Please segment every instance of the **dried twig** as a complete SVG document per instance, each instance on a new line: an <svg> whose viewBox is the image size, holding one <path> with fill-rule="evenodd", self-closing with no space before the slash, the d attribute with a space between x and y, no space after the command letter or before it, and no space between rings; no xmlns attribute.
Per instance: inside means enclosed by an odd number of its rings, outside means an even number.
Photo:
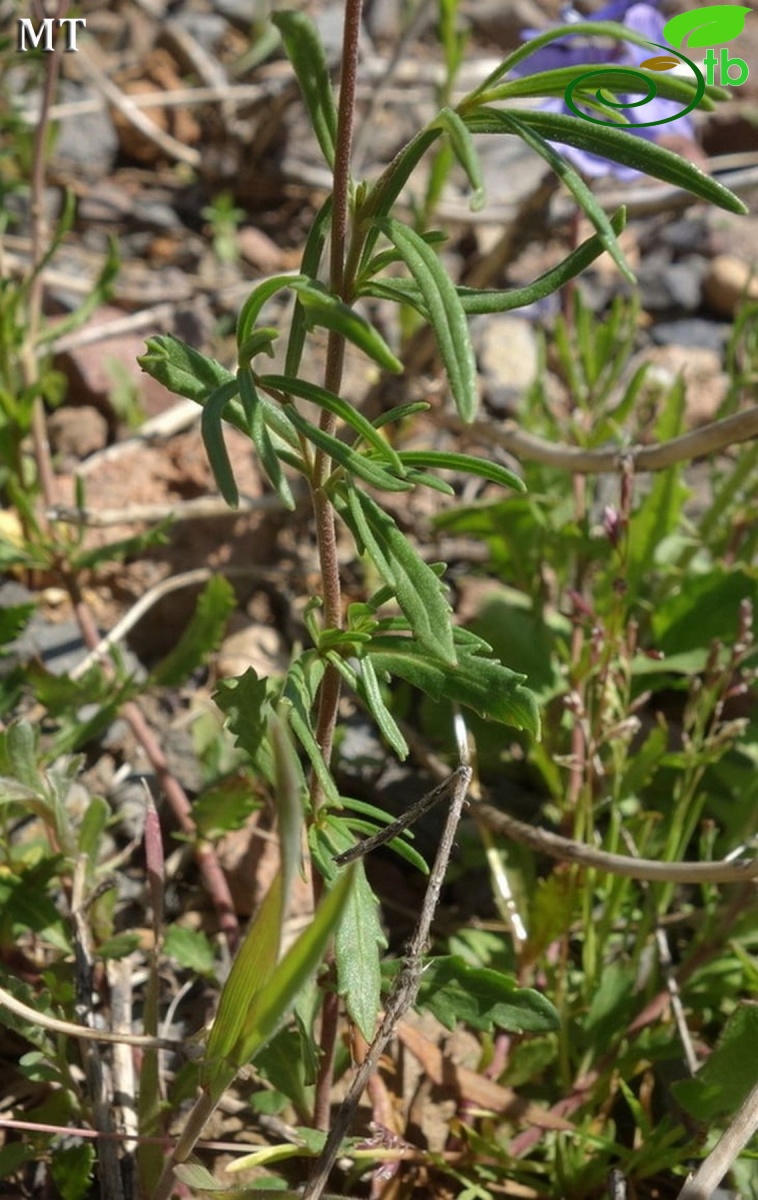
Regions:
<svg viewBox="0 0 758 1200"><path fill-rule="evenodd" d="M209 568L197 568L168 578L155 585L140 597L124 616L70 672L71 678L80 678L97 662L103 659L110 647L122 640L150 609L166 595L174 591L206 583L220 572ZM227 576L259 579L271 577L273 573L254 567L226 567L222 573Z"/></svg>
<svg viewBox="0 0 758 1200"><path fill-rule="evenodd" d="M132 504L124 508L98 510L55 504L48 512L49 519L80 526L99 528L125 524L148 523L158 523L171 517L175 521L183 521L216 518L232 519L245 513L267 510L284 511L286 507L276 494L266 494L259 497L240 497L238 506L232 510L224 499L216 496L197 497L190 500L150 504Z"/></svg>
<svg viewBox="0 0 758 1200"><path fill-rule="evenodd" d="M529 825L490 805L481 803L476 805L475 818L494 832L548 856L615 875L640 880L678 884L695 884L741 882L758 878L758 858L744 860L697 863L659 861L623 856L596 849L535 826Z"/></svg>
<svg viewBox="0 0 758 1200"><path fill-rule="evenodd" d="M510 420L498 425L481 421L465 424L452 415L436 411L435 420L443 426L469 438L479 438L501 446L521 459L540 463L579 474L615 473L627 465L637 472L662 470L675 464L713 455L732 446L758 437L758 405L711 423L682 436L651 446L635 445L619 448L589 450L565 444L555 443L525 432Z"/></svg>
<svg viewBox="0 0 758 1200"><path fill-rule="evenodd" d="M388 998L382 1022L363 1062L356 1073L331 1129L322 1153L316 1163L303 1195L303 1200L317 1200L321 1197L341 1144L351 1124L355 1110L369 1078L376 1068L380 1056L391 1039L398 1024L415 1002L421 978L423 957L428 945L432 920L437 907L440 892L446 873L452 847L472 774L468 761L468 752L465 735L458 738L461 764L454 774L456 781L451 787L452 800L429 881L420 917L408 947L408 952Z"/></svg>
<svg viewBox="0 0 758 1200"><path fill-rule="evenodd" d="M97 1029L58 1019L31 1007L19 1000L5 989L0 988L0 1005L32 1024L56 1033L82 1040L114 1044L124 1044L144 1048L172 1049L177 1050L186 1045L182 1042L175 1042L168 1039Z"/></svg>
<svg viewBox="0 0 758 1200"><path fill-rule="evenodd" d="M758 1081L752 1089L714 1148L691 1178L685 1183L676 1200L710 1200L716 1189L740 1153L758 1130Z"/></svg>
<svg viewBox="0 0 758 1200"><path fill-rule="evenodd" d="M156 125L133 101L131 97L119 89L96 63L86 46L81 46L77 58L78 65L82 66L90 78L110 103L121 112L132 125L170 158L198 169L202 162L202 156L199 151L185 145Z"/></svg>

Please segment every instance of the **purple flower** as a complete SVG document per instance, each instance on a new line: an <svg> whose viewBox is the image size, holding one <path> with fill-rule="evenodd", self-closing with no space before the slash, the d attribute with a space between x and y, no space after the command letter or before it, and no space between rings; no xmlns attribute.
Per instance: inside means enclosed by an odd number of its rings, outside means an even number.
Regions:
<svg viewBox="0 0 758 1200"><path fill-rule="evenodd" d="M519 72L525 75L575 65L599 64L623 67L636 67L653 53L652 49L623 41L614 42L610 47L601 48L586 38L571 36L548 44L519 65ZM653 43L664 44L664 20L656 6L657 0L642 3L635 0L613 0L593 14L592 19L621 22ZM645 105L630 109L625 115L630 124L624 130L652 141L671 132L686 138L693 138L693 126L688 116L662 126L635 128L637 122L664 121L682 108L680 102L656 97ZM577 148L560 146L560 152L588 177L596 177L611 173L621 180L633 179L639 172ZM562 98L550 98L543 105L548 112L569 113ZM561 13L563 22L580 24L586 19L568 6ZM525 29L524 36L530 37L541 31ZM634 101L639 95L620 98Z"/></svg>

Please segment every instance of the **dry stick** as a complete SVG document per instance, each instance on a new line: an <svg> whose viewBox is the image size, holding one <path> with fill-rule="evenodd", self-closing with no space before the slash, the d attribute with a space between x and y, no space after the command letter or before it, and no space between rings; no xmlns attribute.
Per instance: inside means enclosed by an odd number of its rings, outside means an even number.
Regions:
<svg viewBox="0 0 758 1200"><path fill-rule="evenodd" d="M142 523L155 524L172 517L175 521L184 521L227 518L232 520L241 515L261 511L285 511L285 506L276 494L266 494L259 497L240 497L237 507L232 510L224 499L214 496L204 496L185 501L149 504L135 504L119 509L105 509L97 511L56 504L47 514L50 520L91 528L102 528L116 525Z"/></svg>
<svg viewBox="0 0 758 1200"><path fill-rule="evenodd" d="M438 423L468 438L482 437L501 446L520 458L582 474L614 473L627 464L636 472L662 470L678 463L714 454L729 447L758 437L758 406L708 424L697 430L654 446L633 445L622 449L603 449L589 450L564 444L558 444L524 432L511 420L496 426L483 422L463 423L455 417L436 412L435 419Z"/></svg>
<svg viewBox="0 0 758 1200"><path fill-rule="evenodd" d="M758 1130L758 1083L756 1083L712 1151L680 1191L677 1200L710 1200L716 1189L740 1153Z"/></svg>
<svg viewBox="0 0 758 1200"><path fill-rule="evenodd" d="M623 856L596 849L535 826L520 821L501 810L484 803L477 803L474 817L492 831L550 857L619 876L641 880L682 884L727 883L758 879L758 858L729 862L725 861L700 863L668 862Z"/></svg>
<svg viewBox="0 0 758 1200"><path fill-rule="evenodd" d="M0 1006L34 1025L65 1036L87 1041L129 1045L141 1048L152 1048L174 1050L181 1050L187 1044L168 1039L97 1029L58 1019L31 1007L19 1000L5 989L0 988Z"/></svg>
<svg viewBox="0 0 758 1200"><path fill-rule="evenodd" d="M303 1200L320 1200L330 1172L338 1155L340 1146L351 1124L353 1116L368 1080L375 1070L380 1057L392 1037L397 1026L416 1000L423 970L422 961L428 946L432 920L437 907L456 833L472 774L470 766L462 765L449 779L452 800L429 881L417 927L410 941L403 965L396 979L386 1005L383 1020L364 1060L355 1075L347 1095L339 1110L321 1155L316 1163L303 1195Z"/></svg>
<svg viewBox="0 0 758 1200"><path fill-rule="evenodd" d="M271 578L273 573L254 567L227 568L219 571L209 568L198 568L169 577L148 590L98 643L69 673L69 677L73 679L81 678L92 666L106 655L111 646L123 639L126 635L157 602L170 592L205 583L219 574L229 577L241 576L254 579Z"/></svg>
<svg viewBox="0 0 758 1200"><path fill-rule="evenodd" d="M107 76L95 62L87 46L82 46L77 57L77 63L82 66L94 84L98 87L109 102L122 113L131 124L170 158L196 168L201 165L202 159L200 152L185 145L161 129L134 104L129 96L121 91Z"/></svg>
<svg viewBox="0 0 758 1200"><path fill-rule="evenodd" d="M86 917L85 889L87 868L87 857L80 854L74 870L71 893L71 905L75 970L75 1008L84 1021L93 1021L92 1002L94 979L94 964L91 933ZM114 1131L112 1098L114 1094L113 1080L103 1063L98 1045L90 1041L82 1041L80 1048L81 1059L87 1081L88 1098L92 1106L93 1123L98 1131L108 1134ZM117 1146L112 1140L99 1138L97 1144L97 1171L102 1197L108 1200L125 1200Z"/></svg>

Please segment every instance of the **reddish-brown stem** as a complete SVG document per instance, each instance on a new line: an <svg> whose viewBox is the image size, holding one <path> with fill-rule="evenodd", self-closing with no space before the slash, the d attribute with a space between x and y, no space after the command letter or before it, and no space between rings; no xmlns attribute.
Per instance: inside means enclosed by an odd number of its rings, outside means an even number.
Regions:
<svg viewBox="0 0 758 1200"><path fill-rule="evenodd" d="M349 300L351 281L344 275L349 219L350 187L350 170L362 4L362 0L346 0L334 172L330 262L330 288L333 294ZM342 622L342 604L334 511L323 489L331 464L327 454L320 449L315 456L313 476L313 501L318 551L322 577L325 622L328 628L339 628ZM329 764L341 688L340 674L330 664L326 669L320 692L316 736L325 761ZM332 331L328 340L324 387L338 394L341 386L344 358L344 336ZM321 786L314 776L311 788L311 800L314 813L318 811L323 799ZM336 417L322 410L320 427L332 435L336 429Z"/></svg>
<svg viewBox="0 0 758 1200"><path fill-rule="evenodd" d="M362 5L362 0L346 0L343 37L332 207L330 265L330 291L349 302L352 280L346 277L345 266L348 235L350 198L350 171ZM322 576L325 624L329 629L342 626L342 599L337 548L335 513L323 486L332 466L329 456L319 449L315 456L312 480L312 492L318 552ZM336 993L328 992L324 996L320 1042L321 1060L314 1096L314 1123L316 1128L327 1130L329 1125L334 1053L338 1027L339 1005ZM326 765L330 763L341 690L341 677L333 665L327 664L320 688L316 738ZM342 382L345 347L344 336L332 330L328 337L324 387L339 395ZM314 772L310 792L312 815L316 815L323 802L323 790ZM336 417L322 410L319 426L332 435L336 428ZM317 900L323 885L318 873L314 871L314 895Z"/></svg>

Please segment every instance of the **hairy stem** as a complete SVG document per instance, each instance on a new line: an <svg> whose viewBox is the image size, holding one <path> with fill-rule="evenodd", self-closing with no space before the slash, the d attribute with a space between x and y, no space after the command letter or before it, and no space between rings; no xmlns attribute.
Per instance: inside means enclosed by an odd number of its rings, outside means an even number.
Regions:
<svg viewBox="0 0 758 1200"><path fill-rule="evenodd" d="M348 235L350 196L350 172L362 4L362 0L346 0L343 39L331 226L330 291L349 302L352 283L345 270ZM324 618L328 629L342 626L342 600L338 558L335 513L323 486L331 467L329 456L319 449L315 457L312 490L318 552L323 584ZM321 1042L321 1062L314 1096L314 1124L316 1128L328 1129L338 1014L337 993L325 993L322 1017ZM341 676L330 663L326 668L320 689L316 738L326 764L330 763L341 690ZM336 394L340 392L344 364L345 342L340 334L329 332L324 386ZM314 772L311 782L311 805L314 817L323 803L323 790ZM331 435L336 431L336 417L322 410L320 427ZM318 874L314 872L314 894L316 901L323 886Z"/></svg>
<svg viewBox="0 0 758 1200"><path fill-rule="evenodd" d="M330 291L346 300L350 297L351 280L346 277L345 264L349 219L350 185L350 168L361 19L362 0L346 0L337 133L335 153L330 262ZM334 511L322 487L331 467L329 456L319 449L315 457L313 477L313 501L318 551L323 583L324 615L327 627L336 628L342 625L342 605ZM329 763L340 695L340 675L330 664L326 669L320 692L317 726L317 739L325 761ZM331 331L328 342L324 387L339 394L342 381L345 345L343 336ZM315 814L323 800L322 790L315 775L311 787L311 801ZM332 435L336 429L336 417L323 410L320 420L321 428Z"/></svg>

